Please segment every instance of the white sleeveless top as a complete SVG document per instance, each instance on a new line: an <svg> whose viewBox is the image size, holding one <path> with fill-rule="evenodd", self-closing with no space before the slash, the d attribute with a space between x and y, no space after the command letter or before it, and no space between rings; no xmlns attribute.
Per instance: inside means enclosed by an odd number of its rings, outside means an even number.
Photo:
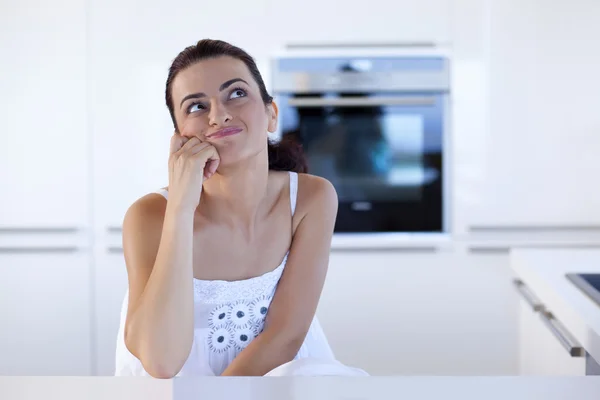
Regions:
<svg viewBox="0 0 600 400"><path fill-rule="evenodd" d="M194 304L195 312L193 344L188 359L177 376L219 376L240 352L262 331L267 313L279 281L286 266L289 250L279 266L273 270L257 277L238 281L204 280L194 279ZM128 303L128 293L126 293L122 306L120 322L117 339L115 376L148 376L140 361L129 352L124 342L124 329ZM294 360L305 358L315 359L325 362L337 363L323 331L316 317L314 317L306 338ZM298 181L297 173L290 172L290 192L291 216L295 211L297 195ZM168 193L164 189L158 192L168 199Z"/></svg>

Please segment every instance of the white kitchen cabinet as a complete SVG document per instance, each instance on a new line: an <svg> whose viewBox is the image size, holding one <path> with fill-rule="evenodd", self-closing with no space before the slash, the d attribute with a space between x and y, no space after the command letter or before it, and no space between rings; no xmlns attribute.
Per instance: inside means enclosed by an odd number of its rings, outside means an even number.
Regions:
<svg viewBox="0 0 600 400"><path fill-rule="evenodd" d="M552 376L584 376L586 372L586 362L583 353L577 353L577 343L571 336L567 329L557 320L548 315L548 311L544 309L544 304L538 300L525 284L519 282L516 286L520 293L519 308L519 375ZM561 344L561 340L575 348L572 354Z"/></svg>
<svg viewBox="0 0 600 400"><path fill-rule="evenodd" d="M83 0L61 0L54 2L35 0L23 0L0 7L0 46L2 50L0 82L0 119L2 126L0 137L0 186L2 193L0 212L0 228L25 228L78 229L87 223L89 186L88 173L89 147L87 122L85 4Z"/></svg>
<svg viewBox="0 0 600 400"><path fill-rule="evenodd" d="M116 247L109 247L96 255L96 264L94 280L96 290L95 295L95 351L96 358L94 375L109 376L114 375L116 343L120 319L121 306L127 289L127 276L125 264L122 252Z"/></svg>
<svg viewBox="0 0 600 400"><path fill-rule="evenodd" d="M424 43L445 44L450 43L452 6L452 0L425 0L419 1L403 0L391 2L386 0L375 0L367 2L355 0L338 3L333 0L310 0L302 2L282 1L271 1L269 28L272 32L271 40L277 40L283 45L324 45L387 44L411 44Z"/></svg>
<svg viewBox="0 0 600 400"><path fill-rule="evenodd" d="M442 251L430 253L399 249L386 251L336 251L332 253L329 270L318 311L319 318L335 354L342 362L365 369L373 375L517 375L517 300L509 280L508 254L456 253L452 251Z"/></svg>
<svg viewBox="0 0 600 400"><path fill-rule="evenodd" d="M489 1L488 57L489 91L489 130L484 151L487 162L482 165L484 174L478 213L472 213L472 224L487 226L595 227L600 230L600 191L589 190L597 179L600 148L600 115L597 111L600 89L600 48L596 42L600 32L600 2L593 0L572 1L560 0L549 2L542 0Z"/></svg>
<svg viewBox="0 0 600 400"><path fill-rule="evenodd" d="M91 374L92 358L91 325L91 279L88 266L89 254L75 249L63 248L46 249L32 248L19 250L0 246L0 318L2 319L0 331L0 375L86 376Z"/></svg>
<svg viewBox="0 0 600 400"><path fill-rule="evenodd" d="M89 242L89 142L86 81L86 49L85 2L81 0L61 0L54 2L26 0L18 2L4 2L0 7L0 15L2 59L0 63L0 119L2 126L0 137L0 186L2 191L0 210L0 375L90 375L92 362L90 253L86 252Z"/></svg>

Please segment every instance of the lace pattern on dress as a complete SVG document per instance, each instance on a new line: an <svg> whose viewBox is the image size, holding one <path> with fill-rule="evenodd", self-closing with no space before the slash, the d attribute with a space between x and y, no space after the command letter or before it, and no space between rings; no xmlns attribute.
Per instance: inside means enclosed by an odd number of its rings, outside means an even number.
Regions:
<svg viewBox="0 0 600 400"><path fill-rule="evenodd" d="M210 280L202 280L194 279L194 293L195 301L201 303L217 304L234 303L240 300L248 299L253 300L264 296L271 297L283 272L288 256L289 252L284 258L280 265L275 269L262 275L248 279L236 281Z"/></svg>

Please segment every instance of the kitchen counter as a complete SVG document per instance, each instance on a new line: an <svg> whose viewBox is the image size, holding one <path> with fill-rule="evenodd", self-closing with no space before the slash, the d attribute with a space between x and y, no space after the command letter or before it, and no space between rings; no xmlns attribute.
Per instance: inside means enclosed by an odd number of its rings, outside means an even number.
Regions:
<svg viewBox="0 0 600 400"><path fill-rule="evenodd" d="M21 400L38 398L46 400L84 399L89 400L129 400L133 399L156 400L187 400L205 398L216 400L349 400L418 399L429 400L447 399L476 400L529 400L533 399L556 400L572 399L583 400L597 400L600 392L600 377L385 377L349 378L324 377L318 378L180 378L169 380L157 380L149 378L74 377L0 377L0 398L10 400Z"/></svg>
<svg viewBox="0 0 600 400"><path fill-rule="evenodd" d="M540 301L568 330L571 334L595 360L600 361L600 307L569 280L565 277L568 273L600 273L600 249L572 249L562 248L540 249L522 249L511 250L510 261L511 267L514 273L535 295Z"/></svg>
<svg viewBox="0 0 600 400"><path fill-rule="evenodd" d="M450 249L453 245L450 235L434 233L372 233L335 233L332 238L331 251L348 250L409 250L434 251L437 249Z"/></svg>

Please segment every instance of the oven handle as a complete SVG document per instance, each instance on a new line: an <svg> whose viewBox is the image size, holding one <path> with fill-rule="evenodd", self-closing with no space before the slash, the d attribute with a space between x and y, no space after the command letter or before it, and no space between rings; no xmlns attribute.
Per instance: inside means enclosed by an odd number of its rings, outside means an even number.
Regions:
<svg viewBox="0 0 600 400"><path fill-rule="evenodd" d="M335 98L306 97L298 98L289 98L288 105L295 107L325 107L329 106L338 107L336 106L353 107L386 106L391 105L414 106L430 106L435 105L435 98L426 96L422 97L379 97L373 98L359 96L355 97Z"/></svg>

